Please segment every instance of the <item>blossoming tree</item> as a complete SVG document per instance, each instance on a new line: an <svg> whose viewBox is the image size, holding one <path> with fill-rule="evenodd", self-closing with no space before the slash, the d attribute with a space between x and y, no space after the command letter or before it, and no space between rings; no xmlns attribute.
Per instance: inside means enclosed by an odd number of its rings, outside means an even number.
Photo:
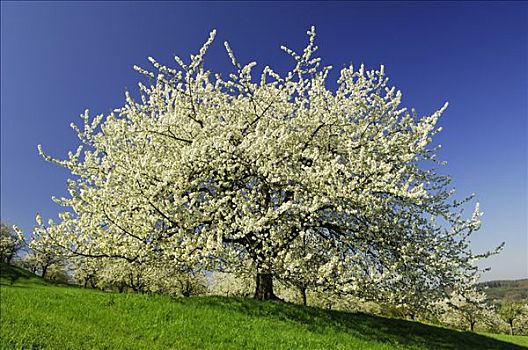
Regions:
<svg viewBox="0 0 528 350"><path fill-rule="evenodd" d="M500 306L498 313L501 318L507 323L509 327L510 335L514 335L514 323L517 324L519 320L521 320L527 316L528 312L528 304L525 302L509 300L505 300Z"/></svg>
<svg viewBox="0 0 528 350"><path fill-rule="evenodd" d="M4 222L0 222L0 262L10 264L17 253L21 249L23 245L23 241L18 238L14 230Z"/></svg>
<svg viewBox="0 0 528 350"><path fill-rule="evenodd" d="M486 301L486 295L483 291L479 291L474 283L469 283L461 289L463 290L454 290L444 302L439 304L440 310L443 306L444 309L440 316L440 320L445 323L457 326L467 326L467 329L472 332L475 330L475 325L479 322L483 323L488 320L492 320L496 317L491 306Z"/></svg>
<svg viewBox="0 0 528 350"><path fill-rule="evenodd" d="M462 204L453 200L448 177L435 173L437 147L432 146L432 137L441 130L436 125L447 104L431 115L420 118L401 107L401 93L389 85L382 66L379 70L348 67L341 69L335 90L326 87L331 67L321 65L320 58L316 57L315 28L308 32L309 42L301 53L282 47L296 65L283 76L266 65L257 79L253 73L256 63L240 64L227 42L225 46L235 71L226 78L203 68L204 57L215 36L214 30L205 44L187 63L175 56L178 68L167 67L150 58L156 72L135 68L149 78L149 85L139 84L141 97L136 99L127 93L125 106L106 116L99 115L90 120L88 112L82 115L82 126L72 125L82 145L65 160L54 159L38 148L46 159L69 169L74 176L68 183L70 197L54 199L68 210L60 214L61 222L38 225L35 231L69 253L89 257L112 257L140 263L156 253L175 266L200 266L210 270L236 271L243 261L250 261L256 277L255 298L274 299L273 277L283 276L292 281L311 281L348 293L369 296L382 292L386 294L404 294L406 287L419 282L430 295L436 295L474 272L474 255L468 248L468 237L479 225L478 206L470 219L464 219L457 208ZM319 248L303 252L305 236ZM312 275L293 278L306 270ZM304 258L307 269L300 268Z"/></svg>

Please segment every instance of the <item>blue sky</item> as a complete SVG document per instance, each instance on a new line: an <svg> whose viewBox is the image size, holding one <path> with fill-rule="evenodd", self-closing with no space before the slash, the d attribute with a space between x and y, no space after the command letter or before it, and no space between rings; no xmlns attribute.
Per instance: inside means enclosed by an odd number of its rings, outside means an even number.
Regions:
<svg viewBox="0 0 528 350"><path fill-rule="evenodd" d="M459 197L475 192L485 213L483 227L473 238L472 247L477 251L492 249L503 241L507 242L503 253L486 261L484 265L493 267L484 279L528 278L527 178L528 92L528 3L433 2L377 2L367 3L345 2L212 2L179 3L163 2L1 2L1 218L30 232L37 210L45 217L55 217L59 209L51 200L51 195L65 195L66 171L39 158L36 145L40 143L50 155L62 157L77 145L74 133L69 127L87 107L93 113L107 113L122 104L125 89L134 90L141 77L131 69L134 64L148 67L147 57L152 56L165 63L171 63L175 54L182 56L197 51L213 27L217 29L217 39L208 56L208 66L222 71L227 69L229 61L224 52L222 42L228 40L241 62L253 60L280 69L288 68L291 63L279 48L281 44L300 49L306 42L306 30L312 25L317 26L319 53L326 63L338 68L343 65L364 63L371 68L384 64L392 83L404 92L404 105L416 108L420 115L430 114L449 100L450 106L440 122L444 130L435 140L443 146L439 156L449 162L442 172L452 175Z"/></svg>

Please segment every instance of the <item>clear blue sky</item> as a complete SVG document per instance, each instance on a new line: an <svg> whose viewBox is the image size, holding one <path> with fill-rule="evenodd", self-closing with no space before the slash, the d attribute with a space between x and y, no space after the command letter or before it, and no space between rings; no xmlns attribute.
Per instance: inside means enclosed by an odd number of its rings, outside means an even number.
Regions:
<svg viewBox="0 0 528 350"><path fill-rule="evenodd" d="M77 148L75 136L69 125L87 107L94 113L108 112L122 104L125 87L133 91L141 77L131 69L134 64L148 66L147 56L151 55L165 63L171 63L174 53L183 56L198 49L212 28L218 29L217 40L209 55L209 66L224 70L229 65L221 42L229 40L239 59L245 61L253 60L283 69L291 63L278 48L282 44L301 49L306 41L305 31L313 24L317 27L320 54L326 63L338 67L351 63L377 67L384 64L393 84L404 92L404 105L416 108L419 114L430 114L448 100L451 105L441 121L444 130L436 141L444 146L439 155L450 163L442 170L452 176L460 197L475 191L485 213L483 227L473 238L473 248L478 251L491 249L504 240L507 245L501 255L488 260L484 265L493 267L484 279L528 278L527 198L528 70L528 3L437 2L433 3L271 2L266 3L74 2L1 2L1 218L30 232L37 210L45 217L55 217L59 209L51 200L51 195L65 195L66 170L40 159L36 147L39 142L50 155L64 157L68 150Z"/></svg>

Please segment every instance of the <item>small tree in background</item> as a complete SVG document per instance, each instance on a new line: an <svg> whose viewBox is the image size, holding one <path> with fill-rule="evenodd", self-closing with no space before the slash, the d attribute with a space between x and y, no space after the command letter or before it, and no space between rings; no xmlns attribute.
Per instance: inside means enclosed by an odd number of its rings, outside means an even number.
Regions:
<svg viewBox="0 0 528 350"><path fill-rule="evenodd" d="M523 311L517 322L517 334L522 335L528 335L528 303L524 303Z"/></svg>
<svg viewBox="0 0 528 350"><path fill-rule="evenodd" d="M62 283L69 283L71 282L71 278L68 272L68 265L63 262L56 262L48 267L46 270L44 277L49 280Z"/></svg>
<svg viewBox="0 0 528 350"><path fill-rule="evenodd" d="M89 259L81 257L76 257L71 260L73 268L73 279L79 284L85 288L89 287L94 288L97 286L98 277L104 267L104 263L103 259Z"/></svg>
<svg viewBox="0 0 528 350"><path fill-rule="evenodd" d="M56 271L63 269L66 259L63 247L58 244L54 238L47 235L42 235L38 228L35 228L31 237L29 243L25 240L22 230L16 226L12 226L21 242L29 248L21 263L34 273L39 272L42 278L48 278L47 274L50 267ZM38 225L43 225L42 218L37 212L36 219ZM50 218L48 224L52 226L53 222Z"/></svg>
<svg viewBox="0 0 528 350"><path fill-rule="evenodd" d="M21 267L27 270L28 270L34 274L36 274L39 269L39 263L35 255L30 252L26 254L21 258L19 263Z"/></svg>
<svg viewBox="0 0 528 350"><path fill-rule="evenodd" d="M510 335L514 335L514 323L518 323L519 319L523 318L524 314L528 312L527 304L519 301L514 301L508 300L503 302L500 306L498 311L498 315L507 323L509 327Z"/></svg>
<svg viewBox="0 0 528 350"><path fill-rule="evenodd" d="M48 271L53 268L56 271L62 269L60 266L62 266L64 262L64 258L62 256L56 255L56 251L45 249L43 250L30 250L23 259L22 265L28 267L28 269L34 273L39 273L42 278L48 278Z"/></svg>
<svg viewBox="0 0 528 350"><path fill-rule="evenodd" d="M440 313L440 320L445 323L460 327L467 327L468 331L474 332L476 323L486 323L490 319L496 318L496 315L491 305L487 304L486 294L477 288L478 275L465 279L465 283L461 284L460 288L450 291L448 298L438 305L438 309Z"/></svg>
<svg viewBox="0 0 528 350"><path fill-rule="evenodd" d="M11 264L18 251L22 248L23 242L17 235L14 229L13 230L10 226L3 222L0 222L0 262L4 263Z"/></svg>

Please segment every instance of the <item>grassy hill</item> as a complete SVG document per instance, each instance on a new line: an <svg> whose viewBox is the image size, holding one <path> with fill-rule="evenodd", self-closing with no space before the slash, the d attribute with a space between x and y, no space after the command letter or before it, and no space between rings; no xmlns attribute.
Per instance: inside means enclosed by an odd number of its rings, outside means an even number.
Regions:
<svg viewBox="0 0 528 350"><path fill-rule="evenodd" d="M51 284L26 271L2 265L0 281L0 348L5 349L226 349L504 349L528 349L528 337L513 337L502 335L495 339L482 335L445 329L408 321L378 317L357 313L331 311L278 302L260 302L248 299L216 297L199 297L175 299L163 296L109 293L69 286Z"/></svg>
<svg viewBox="0 0 528 350"><path fill-rule="evenodd" d="M489 300L495 300L499 301L504 300L528 300L528 279L521 279L517 280L499 280L484 282L479 284L483 289L486 293Z"/></svg>

